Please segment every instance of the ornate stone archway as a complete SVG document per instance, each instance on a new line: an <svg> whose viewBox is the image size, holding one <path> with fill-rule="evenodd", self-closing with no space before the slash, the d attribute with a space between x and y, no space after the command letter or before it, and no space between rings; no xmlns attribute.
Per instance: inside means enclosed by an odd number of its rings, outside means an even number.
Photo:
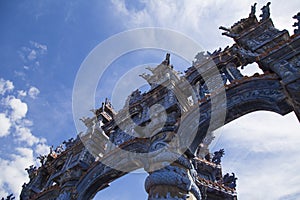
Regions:
<svg viewBox="0 0 300 200"><path fill-rule="evenodd" d="M275 28L269 16L268 3L263 10L262 18L259 22L255 15L254 6L248 17L239 21L229 28L219 27L226 32L222 34L232 38L236 42L230 47L210 53L201 52L197 54L192 66L186 70L184 76L179 76L170 64L169 56L159 65L154 69L150 69L153 75L142 75L151 85L151 90L143 94L137 90L132 93L127 102L128 108L115 112L108 100L95 112L95 116L91 119L82 119L88 128L87 132L74 140L65 141L63 149L57 149L41 159L41 167L37 168L33 166L27 169L30 179L29 183L24 184L21 196L21 200L34 199L91 199L96 193L109 185L109 183L135 169L142 168L149 172L145 187L150 199L236 199L235 182L235 177L228 175L223 176L220 163L222 151L216 152L212 160L208 155L205 141L213 130L248 113L260 110L272 111L284 115L294 111L300 122L300 36L298 27L292 36L285 30L281 31ZM263 75L256 74L251 77L242 76L238 68L255 62L264 71ZM155 118L149 116L149 108L155 104L160 104L166 115L166 120L161 126L160 115L161 111L157 110ZM174 137L183 134L192 134L196 137L183 137L185 141L181 138L176 145L165 151L165 147L169 147ZM216 105L212 108L212 98L218 99L224 89L226 99L221 98ZM127 129L134 130L140 137L129 135L121 128L121 124ZM216 116L222 116L222 110L226 110L223 120L214 119L212 123L212 112ZM144 154L148 157L133 157L125 152ZM212 68L212 64L218 68L217 75ZM136 127L148 126L146 130L141 130ZM112 163L118 168L114 168L106 163ZM215 80L221 75L221 83ZM188 130L188 133L182 132L178 130ZM116 170L125 167L127 170ZM183 94L176 97L175 93ZM210 90L206 87L211 84Z"/></svg>

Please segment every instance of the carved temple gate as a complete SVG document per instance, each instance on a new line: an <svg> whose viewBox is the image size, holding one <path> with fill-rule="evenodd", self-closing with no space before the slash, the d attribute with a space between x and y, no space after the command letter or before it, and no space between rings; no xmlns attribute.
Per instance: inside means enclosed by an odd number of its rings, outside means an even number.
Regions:
<svg viewBox="0 0 300 200"><path fill-rule="evenodd" d="M185 71L184 75L179 75L170 64L169 53L163 62L155 68L149 68L151 74L140 75L147 80L151 87L150 91L143 93L137 89L127 99L125 107L116 113L108 100L103 103L102 107L96 110L93 118L82 118L87 127L87 131L76 138L66 141L59 147L48 155L40 157L41 163L40 167L31 166L27 169L30 181L24 184L20 198L24 200L31 199L41 200L58 199L91 199L99 191L109 186L109 183L135 169L144 168L149 174L145 182L145 188L151 199L237 199L235 180L234 174L227 174L223 175L220 163L224 151L220 150L210 157L207 146L212 138L211 132L223 125L248 113L261 110L271 111L283 115L294 111L300 122L300 38L299 23L300 13L293 17L299 21L294 24L296 28L294 35L290 36L287 30L279 30L275 28L269 14L269 3L262 9L263 13L260 20L256 18L254 5L248 17L239 21L229 28L219 27L225 31L223 35L230 37L236 42L230 47L210 53L201 52L197 54L192 66ZM256 63L264 74L255 74L251 77L243 76L238 69L252 63ZM131 154L147 154L147 156L135 157ZM218 120L224 110L224 120ZM225 101L222 97L221 91L225 91ZM212 69L212 65L217 67L217 71ZM105 163L114 164L115 168ZM218 99L215 104L212 99Z"/></svg>

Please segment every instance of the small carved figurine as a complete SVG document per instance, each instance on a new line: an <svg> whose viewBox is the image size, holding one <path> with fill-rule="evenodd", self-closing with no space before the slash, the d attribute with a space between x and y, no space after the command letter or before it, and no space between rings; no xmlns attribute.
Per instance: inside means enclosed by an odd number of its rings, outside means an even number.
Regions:
<svg viewBox="0 0 300 200"><path fill-rule="evenodd" d="M271 3L272 2L268 2L266 5L261 8L262 12L261 16L260 14L261 20L261 21L268 20L266 19L270 18L270 7L269 7Z"/></svg>
<svg viewBox="0 0 300 200"><path fill-rule="evenodd" d="M161 63L161 64L169 66L170 64L170 53L167 53L166 56L165 60Z"/></svg>
<svg viewBox="0 0 300 200"><path fill-rule="evenodd" d="M3 197L2 196L1 200L14 200L15 198L13 194L11 194L7 196L6 199Z"/></svg>
<svg viewBox="0 0 300 200"><path fill-rule="evenodd" d="M64 146L65 144L66 149L71 148L69 147L73 146L74 142L74 139L72 138L67 141L66 140L64 141L63 142Z"/></svg>
<svg viewBox="0 0 300 200"><path fill-rule="evenodd" d="M224 185L232 189L235 189L236 187L236 180L239 178L236 178L234 173L231 174L233 175L229 175L229 173L226 173L223 178L223 181Z"/></svg>
<svg viewBox="0 0 300 200"><path fill-rule="evenodd" d="M296 19L298 21L294 23L293 26L294 27L296 27L295 31L294 29L294 34L300 34L300 12L298 12L297 15L293 16L293 19Z"/></svg>
<svg viewBox="0 0 300 200"><path fill-rule="evenodd" d="M255 17L256 9L256 7L257 3L253 3L255 4L251 6L251 11L249 15L250 19L251 18Z"/></svg>
<svg viewBox="0 0 300 200"><path fill-rule="evenodd" d="M45 155L40 155L36 158L39 159L40 162L43 167L46 162L46 160L47 156Z"/></svg>
<svg viewBox="0 0 300 200"><path fill-rule="evenodd" d="M218 165L221 163L221 159L225 154L225 153L224 149L220 149L219 151L214 152L214 155L212 159L212 162Z"/></svg>

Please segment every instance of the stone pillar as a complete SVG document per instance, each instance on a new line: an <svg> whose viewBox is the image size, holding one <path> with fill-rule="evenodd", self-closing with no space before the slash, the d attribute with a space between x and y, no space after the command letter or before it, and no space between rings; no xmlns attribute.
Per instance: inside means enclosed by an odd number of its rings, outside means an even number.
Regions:
<svg viewBox="0 0 300 200"><path fill-rule="evenodd" d="M285 60L283 60L275 64L270 66L270 69L278 75L282 80L281 82L285 90L290 103L293 107L295 113L298 118L298 119L300 123L300 74L300 58L297 58L298 62L296 62L299 66L298 65L296 66L292 64Z"/></svg>
<svg viewBox="0 0 300 200"><path fill-rule="evenodd" d="M61 188L60 194L57 198L57 200L73 200L77 199L77 194L78 194L75 188L75 186L80 178L82 174L82 170L78 167L77 167L70 169L65 172L64 173L60 178L60 182Z"/></svg>
<svg viewBox="0 0 300 200"><path fill-rule="evenodd" d="M201 195L200 191L195 182L196 172L193 167L189 159L184 155L180 157L175 161L169 164L168 161L174 159L174 156L179 156L174 153L166 152L156 156L155 160L161 163L151 163L156 166L156 167L160 165L167 165L159 169L153 171L149 171L149 175L146 180L145 185L146 190L149 195L148 200L161 200L165 199L172 200L201 200Z"/></svg>
<svg viewBox="0 0 300 200"><path fill-rule="evenodd" d="M151 138L151 143L149 148L148 159L145 163L144 168L149 174L145 182L145 189L149 195L148 200L160 200L164 199L177 200L197 200L201 199L201 193L195 182L196 174L190 159L184 154L179 141L175 139L178 122L178 113L173 111L172 113L167 114L167 119L162 129Z"/></svg>

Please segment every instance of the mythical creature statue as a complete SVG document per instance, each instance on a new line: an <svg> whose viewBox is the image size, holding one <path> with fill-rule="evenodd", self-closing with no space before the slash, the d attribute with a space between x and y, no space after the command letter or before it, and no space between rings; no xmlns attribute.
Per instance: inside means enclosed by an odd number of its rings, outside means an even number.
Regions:
<svg viewBox="0 0 300 200"><path fill-rule="evenodd" d="M214 155L212 159L212 162L218 165L221 163L221 159L225 154L225 153L224 149L220 149L219 151L214 152Z"/></svg>
<svg viewBox="0 0 300 200"><path fill-rule="evenodd" d="M229 175L229 173L226 173L223 178L223 181L224 185L232 189L235 189L236 187L236 180L239 178L236 178L234 173L231 174L233 175Z"/></svg>
<svg viewBox="0 0 300 200"><path fill-rule="evenodd" d="M74 138L70 138L70 139L66 141L67 140L63 141L63 145L64 144L66 148L67 149L73 146L74 142Z"/></svg>
<svg viewBox="0 0 300 200"><path fill-rule="evenodd" d="M26 170L28 174L30 179L36 176L37 174L36 173L37 169L36 166L32 165L28 168L25 168L25 170Z"/></svg>
<svg viewBox="0 0 300 200"><path fill-rule="evenodd" d="M161 63L161 64L169 66L170 64L170 53L167 53L166 56L165 60Z"/></svg>
<svg viewBox="0 0 300 200"><path fill-rule="evenodd" d="M297 15L293 16L293 19L296 19L298 21L294 23L293 26L294 27L296 27L295 31L294 29L294 34L300 34L300 12L298 12Z"/></svg>
<svg viewBox="0 0 300 200"><path fill-rule="evenodd" d="M256 61L259 55L259 54L251 52L250 50L246 50L246 49L239 47L235 46L233 48L232 47L233 53L237 54L241 60L241 62L247 64L252 63ZM245 66L242 66L242 70L243 68Z"/></svg>
<svg viewBox="0 0 300 200"><path fill-rule="evenodd" d="M250 19L251 18L255 17L256 9L256 7L257 3L253 3L255 4L251 6L251 11L249 15Z"/></svg>
<svg viewBox="0 0 300 200"><path fill-rule="evenodd" d="M11 194L6 197L7 198L2 197L1 200L14 200L15 198L13 194Z"/></svg>
<svg viewBox="0 0 300 200"><path fill-rule="evenodd" d="M39 159L40 162L43 167L46 162L47 160L47 155L40 155L36 158Z"/></svg>
<svg viewBox="0 0 300 200"><path fill-rule="evenodd" d="M268 2L266 5L261 8L262 12L261 16L260 14L261 20L262 21L266 20L270 18L270 7L269 7L271 3L272 2Z"/></svg>
<svg viewBox="0 0 300 200"><path fill-rule="evenodd" d="M232 32L231 28L227 28L223 26L220 26L219 29L222 30L227 31L225 32L224 32L221 34L231 38L236 38L240 36L239 34L235 33Z"/></svg>

